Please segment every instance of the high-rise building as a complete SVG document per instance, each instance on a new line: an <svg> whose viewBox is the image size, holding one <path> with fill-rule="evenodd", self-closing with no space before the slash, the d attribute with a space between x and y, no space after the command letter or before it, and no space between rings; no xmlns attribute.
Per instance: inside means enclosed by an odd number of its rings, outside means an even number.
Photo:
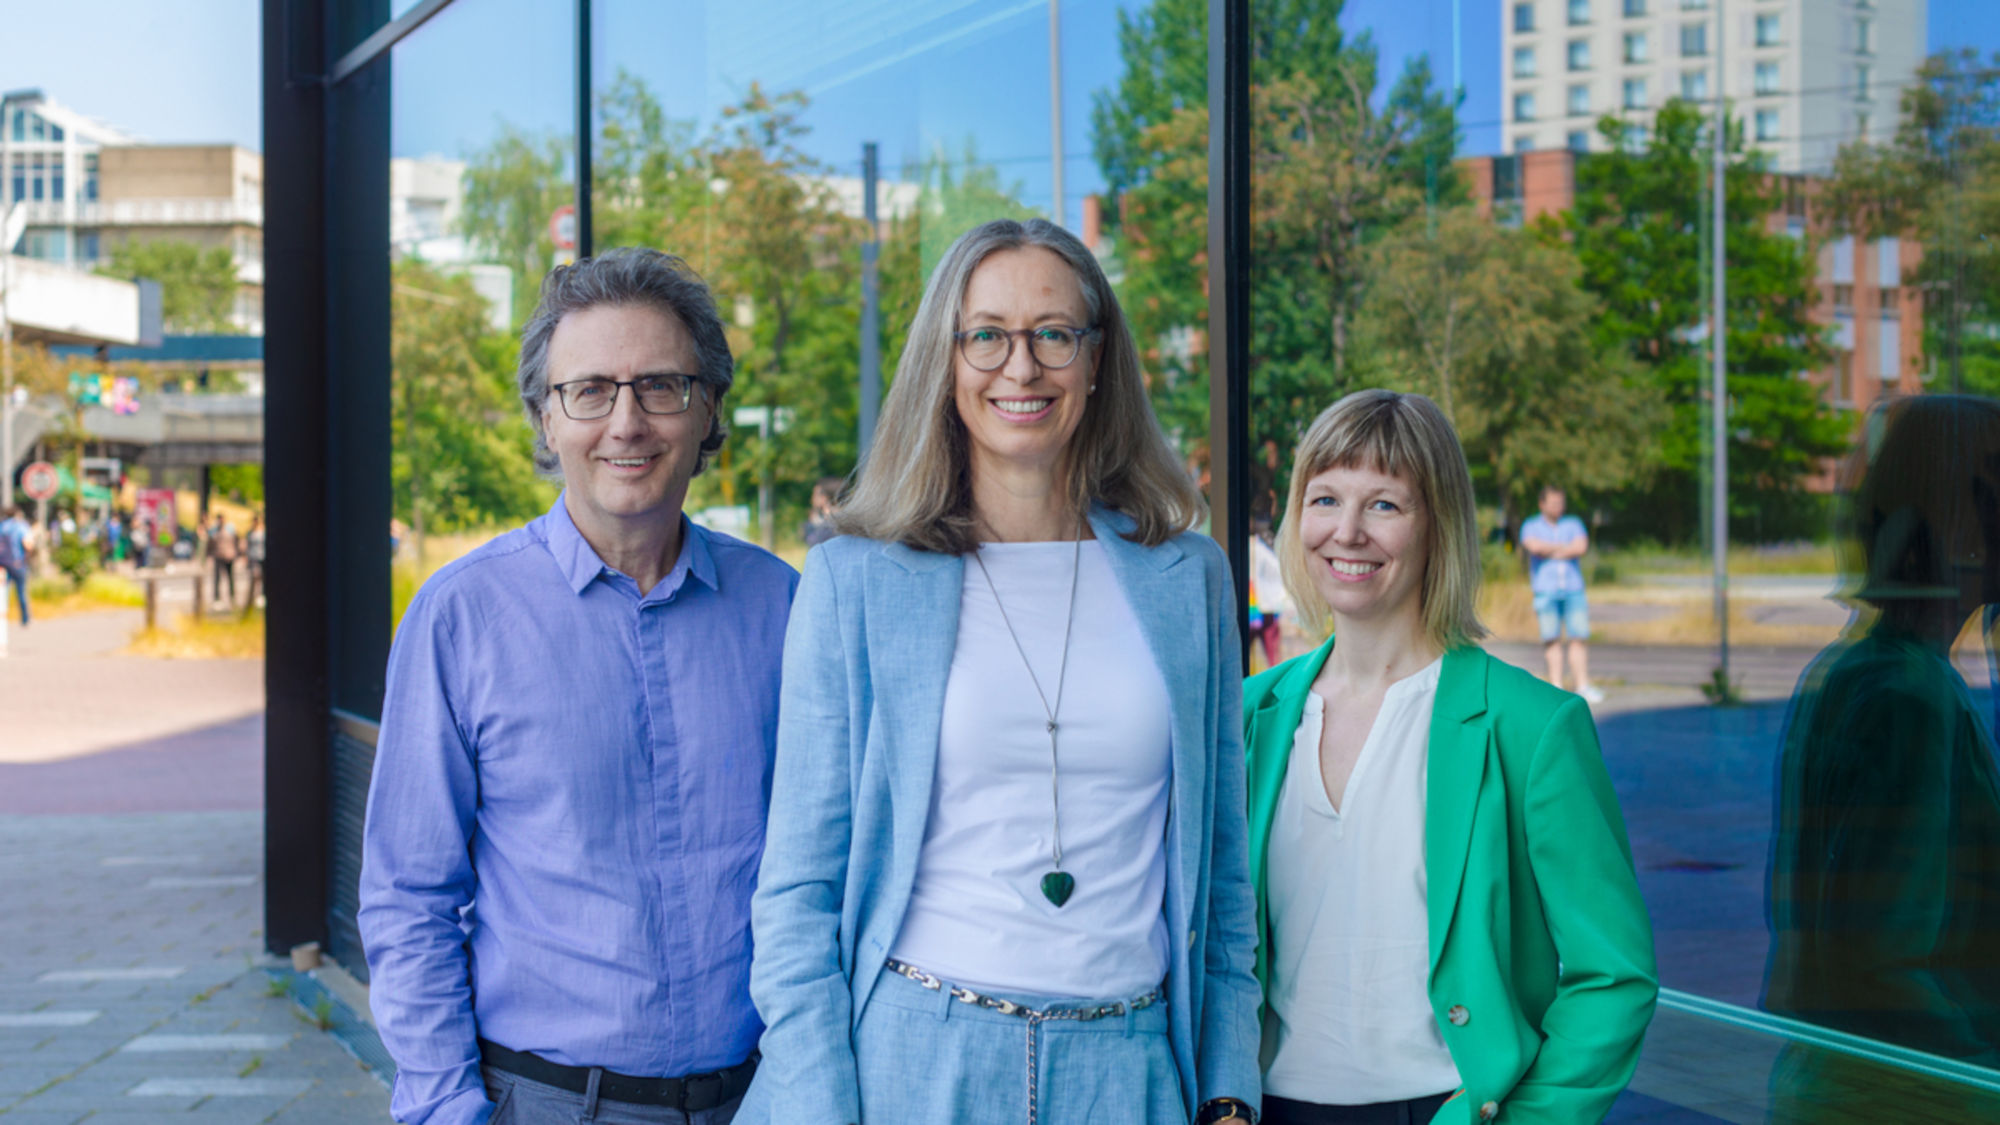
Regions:
<svg viewBox="0 0 2000 1125"><path fill-rule="evenodd" d="M1728 97L1753 146L1771 156L1773 170L1790 173L1826 171L1843 142L1883 138L1896 126L1900 97L1924 57L1928 0L1502 0L1502 140L1509 152L1601 149L1605 142L1596 129L1600 117L1617 115L1644 131L1660 107L1676 96L1712 107L1715 96ZM1715 67L1719 45L1726 69Z"/></svg>

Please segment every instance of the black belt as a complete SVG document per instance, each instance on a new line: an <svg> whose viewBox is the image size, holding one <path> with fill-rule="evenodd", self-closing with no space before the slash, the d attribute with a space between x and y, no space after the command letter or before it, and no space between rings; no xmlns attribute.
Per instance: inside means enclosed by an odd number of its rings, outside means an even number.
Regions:
<svg viewBox="0 0 2000 1125"><path fill-rule="evenodd" d="M760 1058L755 1052L744 1062L716 1072L679 1077L655 1078L629 1076L602 1070L597 1091L600 1098L623 1103L671 1107L688 1114L710 1110L740 1097L747 1090ZM478 1040L482 1061L490 1067L535 1082L580 1094L588 1093L591 1068L562 1065L528 1052L516 1051L483 1039Z"/></svg>

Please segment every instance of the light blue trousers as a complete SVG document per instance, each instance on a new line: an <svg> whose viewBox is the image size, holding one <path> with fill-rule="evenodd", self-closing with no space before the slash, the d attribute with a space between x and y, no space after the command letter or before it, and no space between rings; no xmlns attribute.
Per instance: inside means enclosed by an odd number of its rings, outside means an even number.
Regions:
<svg viewBox="0 0 2000 1125"><path fill-rule="evenodd" d="M1036 1021L969 1004L883 968L859 1024L854 1042L864 1125L1187 1125L1177 1066L1171 1053L1166 1003L1091 1022L1057 1019ZM1036 1010L1094 1007L1104 1002L1007 993L996 996Z"/></svg>

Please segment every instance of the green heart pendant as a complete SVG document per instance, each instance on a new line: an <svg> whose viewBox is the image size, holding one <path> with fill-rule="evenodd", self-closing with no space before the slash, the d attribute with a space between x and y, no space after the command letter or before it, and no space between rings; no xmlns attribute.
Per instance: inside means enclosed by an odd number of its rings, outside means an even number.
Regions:
<svg viewBox="0 0 2000 1125"><path fill-rule="evenodd" d="M1071 875L1062 871L1053 871L1044 875L1041 880L1041 890L1045 897L1058 908L1062 907L1073 893L1075 881Z"/></svg>

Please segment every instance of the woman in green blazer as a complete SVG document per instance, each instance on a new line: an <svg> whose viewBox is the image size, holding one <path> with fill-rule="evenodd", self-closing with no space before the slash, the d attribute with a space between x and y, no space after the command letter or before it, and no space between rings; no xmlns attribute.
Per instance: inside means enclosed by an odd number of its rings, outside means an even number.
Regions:
<svg viewBox="0 0 2000 1125"><path fill-rule="evenodd" d="M1374 390L1347 396L1316 419L1298 447L1279 550L1294 603L1338 638L1247 681L1245 707L1251 874L1258 896L1260 943L1256 972L1266 991L1264 1061L1266 1123L1508 1121L1570 1124L1600 1120L1632 1075L1657 992L1651 931L1635 880L1626 834L1585 702L1483 652L1474 604L1480 574L1470 476L1454 430L1426 397Z"/></svg>

